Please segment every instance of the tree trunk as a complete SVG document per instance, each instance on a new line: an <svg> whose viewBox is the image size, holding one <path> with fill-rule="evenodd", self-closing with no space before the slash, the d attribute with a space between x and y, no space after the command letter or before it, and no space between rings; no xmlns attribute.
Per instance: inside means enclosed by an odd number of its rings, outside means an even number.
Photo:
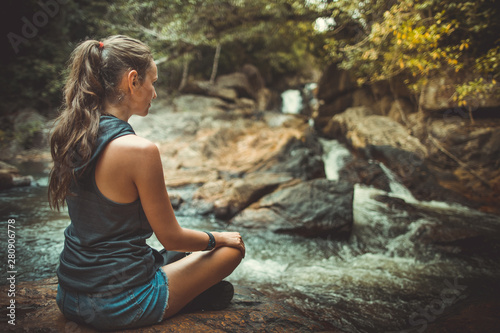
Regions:
<svg viewBox="0 0 500 333"><path fill-rule="evenodd" d="M475 123L474 120L472 112L472 107L470 106L468 106L468 111L470 120L473 125Z"/></svg>
<svg viewBox="0 0 500 333"><path fill-rule="evenodd" d="M189 65L190 61L187 56L186 58L185 56L184 60L182 77L178 90L181 91L185 86L187 82L188 77Z"/></svg>
<svg viewBox="0 0 500 333"><path fill-rule="evenodd" d="M211 75L210 79L210 83L214 84L217 73L220 55L221 47L221 42L217 43L216 50L214 58L213 66Z"/></svg>

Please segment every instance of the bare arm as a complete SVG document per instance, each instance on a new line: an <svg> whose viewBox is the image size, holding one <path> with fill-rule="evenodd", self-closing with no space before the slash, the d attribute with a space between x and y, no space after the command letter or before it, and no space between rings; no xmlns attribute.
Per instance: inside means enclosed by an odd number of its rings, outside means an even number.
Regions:
<svg viewBox="0 0 500 333"><path fill-rule="evenodd" d="M165 249L190 252L204 250L207 246L209 238L205 232L182 228L179 224L176 218L166 189L162 165L158 148L152 143L143 143L132 161L131 174L132 180L136 187L145 212L150 224L158 239ZM235 247L241 250L244 257L244 246L239 233L235 232L213 232L216 242L216 247L225 246Z"/></svg>

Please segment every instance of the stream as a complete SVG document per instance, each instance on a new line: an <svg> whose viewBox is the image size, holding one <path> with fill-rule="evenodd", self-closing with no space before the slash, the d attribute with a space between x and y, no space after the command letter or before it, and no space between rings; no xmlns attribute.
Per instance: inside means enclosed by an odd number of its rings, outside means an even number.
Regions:
<svg viewBox="0 0 500 333"><path fill-rule="evenodd" d="M446 219L459 216L462 221L484 224L498 230L499 218L462 207L441 202L418 202L395 178L386 167L391 183L391 193L356 184L354 194L354 223L352 237L347 241L336 241L325 239L311 239L259 230L239 230L244 237L248 255L228 280L238 285L251 287L270 294L298 308L304 313L338 328L343 332L424 331L428 325L455 303L469 296L472 292L498 280L500 269L499 260L478 255L447 255L415 242L414 238L423 226L439 223L440 219L422 216L415 220L405 209L388 206L376 199L382 196L402 199ZM45 163L25 163L17 166L22 173L34 176L34 185L27 187L20 187L0 192L1 214L0 228L5 231L8 217L16 219L17 278L21 281L35 280L54 276L63 244L63 232L69 222L66 211L56 212L50 210L46 198L48 170ZM225 230L227 226L224 222L209 216L199 216L187 203L176 212L180 223L184 227L202 230ZM338 179L338 171L350 153L343 145L336 141L321 140L325 153L324 158L327 177L333 180ZM170 191L188 198L196 189L188 186ZM152 247L162 248L154 237L148 242ZM6 245L0 247L0 257L6 258Z"/></svg>

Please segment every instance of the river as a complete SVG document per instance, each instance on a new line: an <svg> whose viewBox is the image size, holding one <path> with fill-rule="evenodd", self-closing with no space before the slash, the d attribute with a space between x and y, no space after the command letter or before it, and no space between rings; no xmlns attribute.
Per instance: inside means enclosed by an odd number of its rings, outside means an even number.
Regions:
<svg viewBox="0 0 500 333"><path fill-rule="evenodd" d="M487 286L499 280L500 270L499 260L475 254L455 255L438 251L415 240L422 227L436 225L451 217L492 228L498 231L499 220L497 216L488 215L459 206L440 202L418 202L391 174L391 193L360 185L355 185L354 200L354 223L352 237L347 241L336 241L325 239L311 239L259 230L240 230L246 240L247 256L228 280L238 285L247 286L270 293L315 318L326 322L344 332L402 331L409 329L421 332L440 315L457 302L478 291L487 292ZM58 212L50 211L46 198L48 165L41 163L25 163L18 166L22 173L34 175L33 186L14 188L0 193L1 216L16 218L17 278L22 281L40 279L54 276L63 242L63 230L69 223L66 211ZM203 230L226 230L226 223L212 217L200 216L187 203L176 213L182 226ZM350 151L336 141L323 141L327 178L338 179L338 172ZM433 211L432 215L420 214L416 220L405 208L391 207L380 201L379 197L396 198L412 203L423 212ZM191 186L171 190L184 197L189 197L195 189ZM160 248L159 242L154 238L149 241L152 247ZM1 246L0 257L6 258L6 246ZM0 223L0 228L5 231L7 222L4 218Z"/></svg>

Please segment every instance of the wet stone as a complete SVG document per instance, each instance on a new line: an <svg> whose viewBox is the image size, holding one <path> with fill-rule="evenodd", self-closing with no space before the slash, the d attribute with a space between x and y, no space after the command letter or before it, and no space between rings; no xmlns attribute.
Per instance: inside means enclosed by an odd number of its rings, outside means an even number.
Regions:
<svg viewBox="0 0 500 333"><path fill-rule="evenodd" d="M312 332L324 331L335 332L330 325L324 324L317 320L307 317L297 310L284 302L251 288L235 286L235 296L230 306L226 310L197 312L177 315L157 325L129 330L127 332L151 333L156 332L258 332ZM55 300L57 292L57 277L37 281L19 283L16 298L16 325L10 325L4 320L0 321L0 331L25 332L57 332L90 333L97 332L93 329L65 319L58 308ZM4 285L1 289L1 302L3 305L6 292ZM6 318L6 308L2 307L2 318Z"/></svg>

